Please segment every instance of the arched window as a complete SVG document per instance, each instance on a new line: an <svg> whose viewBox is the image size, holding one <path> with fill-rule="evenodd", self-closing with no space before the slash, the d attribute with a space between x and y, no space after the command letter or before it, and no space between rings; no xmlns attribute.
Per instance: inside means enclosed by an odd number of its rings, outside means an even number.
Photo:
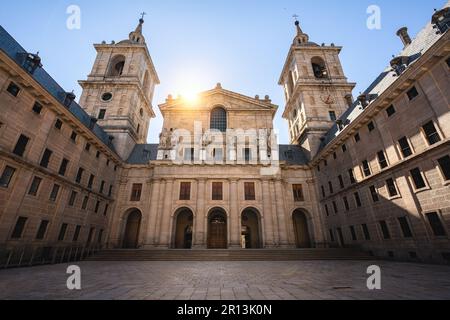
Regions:
<svg viewBox="0 0 450 320"><path fill-rule="evenodd" d="M124 68L125 64L125 57L121 55L117 55L119 56L115 56L111 61L108 73L108 76L117 77L117 76L121 76L123 73Z"/></svg>
<svg viewBox="0 0 450 320"><path fill-rule="evenodd" d="M315 77L319 79L328 78L328 71L327 71L325 63L323 59L319 57L314 57L311 61L314 74Z"/></svg>
<svg viewBox="0 0 450 320"><path fill-rule="evenodd" d="M213 129L219 130L221 132L226 132L227 128L227 113L225 109L221 107L216 107L211 111L210 128Z"/></svg>

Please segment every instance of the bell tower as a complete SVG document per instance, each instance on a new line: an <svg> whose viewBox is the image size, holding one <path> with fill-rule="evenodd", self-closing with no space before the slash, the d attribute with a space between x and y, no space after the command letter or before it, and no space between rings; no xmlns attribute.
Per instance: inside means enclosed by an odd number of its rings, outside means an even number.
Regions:
<svg viewBox="0 0 450 320"><path fill-rule="evenodd" d="M80 104L91 117L97 119L98 123L108 134L114 138L113 143L118 154L126 160L136 144L146 143L150 120L155 117L152 104L155 86L159 84L159 79L147 47L142 31L144 14L143 14L136 29L129 34L129 38L117 43L113 42L109 44L103 43L94 45L97 52L97 56L90 74L86 81L79 81L83 90L80 100Z"/></svg>
<svg viewBox="0 0 450 320"><path fill-rule="evenodd" d="M299 21L295 20L296 35L290 49L278 84L284 87L286 104L283 116L289 123L290 143L300 145L311 160L317 154L323 136L333 126L336 121L348 108L353 102L352 94L355 84L347 82L339 57L342 47L338 47L333 44L328 46L324 44L320 45L310 41L309 36L301 29Z"/></svg>

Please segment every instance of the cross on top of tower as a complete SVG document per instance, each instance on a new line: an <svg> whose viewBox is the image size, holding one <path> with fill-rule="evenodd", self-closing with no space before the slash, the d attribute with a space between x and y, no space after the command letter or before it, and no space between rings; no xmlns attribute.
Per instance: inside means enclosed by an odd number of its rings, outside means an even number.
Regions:
<svg viewBox="0 0 450 320"><path fill-rule="evenodd" d="M147 13L146 12L142 12L141 15L141 20L143 20L146 14L147 16Z"/></svg>

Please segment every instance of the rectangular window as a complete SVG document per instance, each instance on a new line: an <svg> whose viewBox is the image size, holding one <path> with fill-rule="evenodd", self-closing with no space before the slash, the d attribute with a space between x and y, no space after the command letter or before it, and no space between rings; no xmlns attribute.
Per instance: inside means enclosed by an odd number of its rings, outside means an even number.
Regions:
<svg viewBox="0 0 450 320"><path fill-rule="evenodd" d="M370 133L371 132L376 129L375 128L374 122L370 122L368 125L368 129Z"/></svg>
<svg viewBox="0 0 450 320"><path fill-rule="evenodd" d="M15 169L9 166L6 166L0 178L0 187L8 188L11 181L15 172Z"/></svg>
<svg viewBox="0 0 450 320"><path fill-rule="evenodd" d="M354 193L354 196L357 207L361 207L362 205L362 203L358 192Z"/></svg>
<svg viewBox="0 0 450 320"><path fill-rule="evenodd" d="M58 241L64 241L66 234L68 226L68 224L64 223L61 226L61 227L58 237Z"/></svg>
<svg viewBox="0 0 450 320"><path fill-rule="evenodd" d="M88 182L88 189L92 189L95 177L93 174L91 174Z"/></svg>
<svg viewBox="0 0 450 320"><path fill-rule="evenodd" d="M53 152L51 150L47 149L46 148L40 162L40 166L44 168L48 168L49 163Z"/></svg>
<svg viewBox="0 0 450 320"><path fill-rule="evenodd" d="M223 184L220 182L213 182L212 185L212 200L215 201L219 201L223 200Z"/></svg>
<svg viewBox="0 0 450 320"><path fill-rule="evenodd" d="M331 121L335 121L337 120L336 113L333 111L329 111L329 116Z"/></svg>
<svg viewBox="0 0 450 320"><path fill-rule="evenodd" d="M84 170L83 168L79 168L76 179L76 183L81 183L82 177L83 176Z"/></svg>
<svg viewBox="0 0 450 320"><path fill-rule="evenodd" d="M37 102L35 102L33 106L32 111L37 114L41 114L43 108L41 104Z"/></svg>
<svg viewBox="0 0 450 320"><path fill-rule="evenodd" d="M446 232L441 220L439 216L436 212L431 212L433 213L428 213L425 215L430 225L435 236L439 237L442 236L446 236Z"/></svg>
<svg viewBox="0 0 450 320"><path fill-rule="evenodd" d="M23 232L28 218L24 217L19 217L16 223L15 227L11 236L12 239L18 239L22 238Z"/></svg>
<svg viewBox="0 0 450 320"><path fill-rule="evenodd" d="M26 147L30 139L26 136L21 134L17 142L13 151L14 154L20 157L22 157L26 149Z"/></svg>
<svg viewBox="0 0 450 320"><path fill-rule="evenodd" d="M85 147L85 151L89 152L91 148L91 144L90 143L86 143Z"/></svg>
<svg viewBox="0 0 450 320"><path fill-rule="evenodd" d="M65 176L69 162L70 161L64 158L61 163L59 171L59 175L64 176Z"/></svg>
<svg viewBox="0 0 450 320"><path fill-rule="evenodd" d="M445 157L438 159L439 166L443 175L445 180L450 180L450 156L445 156Z"/></svg>
<svg viewBox="0 0 450 320"><path fill-rule="evenodd" d="M403 137L398 141L400 146L401 151L404 158L406 158L412 155L412 151L408 141L406 137Z"/></svg>
<svg viewBox="0 0 450 320"><path fill-rule="evenodd" d="M330 238L331 242L335 242L334 234L332 229L329 230Z"/></svg>
<svg viewBox="0 0 450 320"><path fill-rule="evenodd" d="M40 185L42 181L42 179L38 177L34 177L34 178L30 187L28 194L34 196L36 196L38 192Z"/></svg>
<svg viewBox="0 0 450 320"><path fill-rule="evenodd" d="M88 239L87 240L87 244L90 244L92 242L92 238L94 234L95 230L94 226L93 228L92 226L89 231Z"/></svg>
<svg viewBox="0 0 450 320"><path fill-rule="evenodd" d="M297 202L302 202L304 201L303 186L300 184L295 184L292 186L293 190L294 201Z"/></svg>
<svg viewBox="0 0 450 320"><path fill-rule="evenodd" d="M77 136L78 136L76 132L74 131L73 131L70 137L70 139L74 142L76 142Z"/></svg>
<svg viewBox="0 0 450 320"><path fill-rule="evenodd" d="M357 241L357 236L356 231L354 226L350 226L350 230L352 238L353 241Z"/></svg>
<svg viewBox="0 0 450 320"><path fill-rule="evenodd" d="M61 130L63 124L61 120L59 119L58 118L55 122L55 123L54 127L58 130Z"/></svg>
<svg viewBox="0 0 450 320"><path fill-rule="evenodd" d="M344 206L346 211L349 211L350 210L349 201L348 203L348 199L345 195L345 197L343 197Z"/></svg>
<svg viewBox="0 0 450 320"><path fill-rule="evenodd" d="M360 134L358 133L354 136L355 142L359 143L357 142L360 142L361 138L360 139Z"/></svg>
<svg viewBox="0 0 450 320"><path fill-rule="evenodd" d="M73 236L73 242L77 242L78 241L81 230L81 226L79 225L77 225Z"/></svg>
<svg viewBox="0 0 450 320"><path fill-rule="evenodd" d="M353 169L349 169L349 171L348 171L351 184L355 184L356 182L356 180L354 176L354 172Z"/></svg>
<svg viewBox="0 0 450 320"><path fill-rule="evenodd" d="M412 179L414 183L415 189L421 189L426 187L426 184L423 177L421 172L419 168L415 168L410 171Z"/></svg>
<svg viewBox="0 0 450 320"><path fill-rule="evenodd" d="M336 202L334 200L332 203L335 215L336 214L338 214L339 210L338 212L338 207Z"/></svg>
<svg viewBox="0 0 450 320"><path fill-rule="evenodd" d="M181 182L180 185L180 200L184 200L185 201L190 200L191 196L191 183L189 182Z"/></svg>
<svg viewBox="0 0 450 320"><path fill-rule="evenodd" d="M11 94L12 96L17 97L21 89L14 83L12 81L7 88L7 92Z"/></svg>
<svg viewBox="0 0 450 320"><path fill-rule="evenodd" d="M244 160L247 162L251 161L252 159L251 153L251 149L250 148L246 148L243 150L244 156Z"/></svg>
<svg viewBox="0 0 450 320"><path fill-rule="evenodd" d="M410 226L406 217L399 217L398 220L404 237L407 238L411 238L413 237L412 232Z"/></svg>
<svg viewBox="0 0 450 320"><path fill-rule="evenodd" d="M339 175L338 178L340 185L341 189L344 189L345 187L344 181L342 175Z"/></svg>
<svg viewBox="0 0 450 320"><path fill-rule="evenodd" d="M396 111L393 105L390 105L386 110L386 112L388 116L389 117L393 116L396 112Z"/></svg>
<svg viewBox="0 0 450 320"><path fill-rule="evenodd" d="M69 206L72 206L70 207L74 206L75 200L76 202L77 192L73 191L72 191L69 201Z"/></svg>
<svg viewBox="0 0 450 320"><path fill-rule="evenodd" d="M365 177L367 177L371 176L371 170L369 164L367 160L362 161L363 169Z"/></svg>
<svg viewBox="0 0 450 320"><path fill-rule="evenodd" d="M383 169L387 167L388 167L388 165L386 157L383 151L379 151L377 154L379 165L381 169Z"/></svg>
<svg viewBox="0 0 450 320"><path fill-rule="evenodd" d="M386 240L391 238L390 234L386 221L380 221L379 224L383 234L384 239L386 239Z"/></svg>
<svg viewBox="0 0 450 320"><path fill-rule="evenodd" d="M429 144L429 145L433 145L441 141L441 139L437 131L433 122L431 121L430 121L422 127L427 140Z"/></svg>
<svg viewBox="0 0 450 320"><path fill-rule="evenodd" d="M251 182L246 182L244 183L245 199L247 201L252 201L256 200L255 189L255 183Z"/></svg>
<svg viewBox="0 0 450 320"><path fill-rule="evenodd" d="M105 216L107 216L109 207L109 204L105 204L105 206L103 214Z"/></svg>
<svg viewBox="0 0 450 320"><path fill-rule="evenodd" d="M373 202L378 202L379 200L379 196L375 186L372 186L368 189L370 189L370 191Z"/></svg>
<svg viewBox="0 0 450 320"><path fill-rule="evenodd" d="M326 196L325 190L324 186L321 186L321 189L323 198L327 197Z"/></svg>
<svg viewBox="0 0 450 320"><path fill-rule="evenodd" d="M94 212L97 213L98 213L100 206L101 202L99 201L97 201L96 204Z"/></svg>
<svg viewBox="0 0 450 320"><path fill-rule="evenodd" d="M132 187L132 189L130 201L136 202L141 200L142 187L144 186L141 184L133 184Z"/></svg>
<svg viewBox="0 0 450 320"><path fill-rule="evenodd" d="M392 178L388 178L390 179L386 180L386 183L388 191L390 197L393 197L398 196L398 192L394 181Z"/></svg>
<svg viewBox="0 0 450 320"><path fill-rule="evenodd" d="M112 195L113 187L111 184L109 187L108 196L111 197Z"/></svg>
<svg viewBox="0 0 450 320"><path fill-rule="evenodd" d="M448 68L450 68L450 56L448 59L447 57L446 63Z"/></svg>
<svg viewBox="0 0 450 320"><path fill-rule="evenodd" d="M55 202L58 196L60 188L60 186L56 184L54 184L50 195L50 201Z"/></svg>
<svg viewBox="0 0 450 320"><path fill-rule="evenodd" d="M370 241L371 239L369 230L367 224L362 224L362 229L364 234L365 240Z"/></svg>
<svg viewBox="0 0 450 320"><path fill-rule="evenodd" d="M328 185L329 183L329 188L330 194L333 194L334 192L333 185L331 181L329 181Z"/></svg>
<svg viewBox="0 0 450 320"><path fill-rule="evenodd" d="M36 237L36 240L42 240L46 237L45 236L49 222L48 220L42 220L39 226Z"/></svg>
<svg viewBox="0 0 450 320"><path fill-rule="evenodd" d="M328 205L323 206L325 207L326 215L329 216L329 210Z"/></svg>
<svg viewBox="0 0 450 320"><path fill-rule="evenodd" d="M98 120L104 120L105 118L106 113L106 109L100 109L99 113Z"/></svg>
<svg viewBox="0 0 450 320"><path fill-rule="evenodd" d="M411 89L407 91L407 95L410 101L417 97L419 94L416 88L417 87L412 87Z"/></svg>
<svg viewBox="0 0 450 320"><path fill-rule="evenodd" d="M104 189L105 185L105 181L101 181L100 190L99 188L99 193L103 194Z"/></svg>
<svg viewBox="0 0 450 320"><path fill-rule="evenodd" d="M184 160L187 161L194 161L194 148L185 148L184 153Z"/></svg>
<svg viewBox="0 0 450 320"><path fill-rule="evenodd" d="M100 156L100 151L97 151L96 154L96 155L97 160Z"/></svg>
<svg viewBox="0 0 450 320"><path fill-rule="evenodd" d="M347 150L347 147L344 143L342 146L342 150L344 154Z"/></svg>
<svg viewBox="0 0 450 320"><path fill-rule="evenodd" d="M82 210L86 210L88 203L89 197L87 196L85 196L83 200L82 206Z"/></svg>
<svg viewBox="0 0 450 320"><path fill-rule="evenodd" d="M335 151L333 154L333 159L336 160L337 158L337 154Z"/></svg>

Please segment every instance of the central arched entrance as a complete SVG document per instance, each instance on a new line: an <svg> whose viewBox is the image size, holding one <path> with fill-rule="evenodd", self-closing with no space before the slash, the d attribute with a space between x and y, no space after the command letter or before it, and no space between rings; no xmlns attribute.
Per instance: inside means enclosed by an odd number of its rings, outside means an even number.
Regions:
<svg viewBox="0 0 450 320"><path fill-rule="evenodd" d="M123 248L128 249L136 249L138 246L139 237L140 229L141 225L142 215L140 211L136 209L130 212L127 218L124 235L123 242Z"/></svg>
<svg viewBox="0 0 450 320"><path fill-rule="evenodd" d="M298 209L294 211L293 216L293 221L297 248L311 248L311 242L309 230L308 225L308 221L305 213L301 210Z"/></svg>
<svg viewBox="0 0 450 320"><path fill-rule="evenodd" d="M193 224L194 218L193 214L191 210L187 208L183 208L178 211L175 217L175 223L174 221L175 230L173 244L173 248L178 249L192 249Z"/></svg>
<svg viewBox="0 0 450 320"><path fill-rule="evenodd" d="M241 224L242 228L241 239L241 244L242 248L247 249L257 249L262 248L262 244L260 228L260 224L259 213L256 209L250 208L244 210L241 217Z"/></svg>
<svg viewBox="0 0 450 320"><path fill-rule="evenodd" d="M221 209L213 209L210 213L208 219L208 240L207 244L209 249L227 249L228 240L227 239L227 217L225 212Z"/></svg>

